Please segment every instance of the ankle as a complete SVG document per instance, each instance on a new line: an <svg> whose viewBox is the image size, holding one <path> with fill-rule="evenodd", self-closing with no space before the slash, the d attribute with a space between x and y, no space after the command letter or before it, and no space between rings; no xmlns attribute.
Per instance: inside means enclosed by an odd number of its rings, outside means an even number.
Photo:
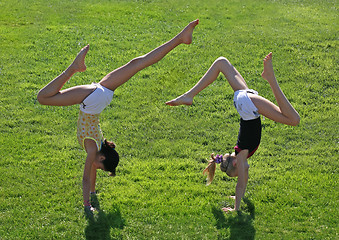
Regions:
<svg viewBox="0 0 339 240"><path fill-rule="evenodd" d="M69 78L73 76L77 71L77 70L72 68L72 66L69 67L64 71L63 72L64 75Z"/></svg>

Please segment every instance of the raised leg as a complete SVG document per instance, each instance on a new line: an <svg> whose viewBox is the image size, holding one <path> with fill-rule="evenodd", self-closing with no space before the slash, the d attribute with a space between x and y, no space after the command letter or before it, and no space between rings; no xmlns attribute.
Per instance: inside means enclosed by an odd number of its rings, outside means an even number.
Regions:
<svg viewBox="0 0 339 240"><path fill-rule="evenodd" d="M247 85L245 81L241 75L227 59L223 57L220 57L214 61L214 62L202 78L198 82L196 85L184 94L172 100L165 103L172 106L183 105L191 105L193 102L193 98L200 92L214 81L216 80L221 71L225 76L234 91L242 89L248 89Z"/></svg>
<svg viewBox="0 0 339 240"><path fill-rule="evenodd" d="M195 20L190 23L177 35L172 39L148 53L142 56L135 58L123 66L113 71L104 77L100 82L100 84L114 91L118 87L126 82L134 75L139 71L153 64L154 64L160 60L172 50L177 46L183 43L186 44L190 44L192 41L192 34L195 27L199 22L199 20Z"/></svg>
<svg viewBox="0 0 339 240"><path fill-rule="evenodd" d="M293 126L298 125L300 121L300 117L298 113L287 99L284 94L280 88L278 83L275 77L273 68L272 59L272 53L269 53L264 59L264 70L262 74L262 77L269 82L270 85L276 99L278 106L277 106L268 100L262 97L255 95L250 94L250 97L254 104L258 109L259 113L269 118L274 121Z"/></svg>
<svg viewBox="0 0 339 240"><path fill-rule="evenodd" d="M78 104L82 102L84 98L92 92L94 87L88 85L78 86L67 89L60 91L64 84L77 72L82 72L86 70L85 57L89 49L89 45L83 47L71 65L63 72L57 77L40 90L37 96L38 102L44 105L63 106Z"/></svg>

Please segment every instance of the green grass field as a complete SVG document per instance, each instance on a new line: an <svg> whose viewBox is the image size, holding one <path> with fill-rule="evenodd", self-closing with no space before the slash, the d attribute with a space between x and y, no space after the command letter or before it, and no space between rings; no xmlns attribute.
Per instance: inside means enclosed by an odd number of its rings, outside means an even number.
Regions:
<svg viewBox="0 0 339 240"><path fill-rule="evenodd" d="M256 0L231 1L171 0L123 1L65 0L2 0L0 6L0 240L35 239L229 239L338 239L338 151L339 147L338 66L338 1L294 0L262 1ZM112 103L101 115L101 126L105 137L117 143L121 159L115 179L100 171L96 183L101 210L92 221L85 218L82 205L82 173L86 154L76 141L76 125L78 106L64 107L50 107L39 105L35 98L39 89L65 69L83 46L89 43L91 48L87 58L87 71L74 76L64 87L97 82L110 71L162 44L176 34L189 22L198 17L201 23L196 27L192 44L178 47L160 62L140 72L127 83L116 90ZM237 139L239 117L232 103L232 90L222 76L195 98L193 106L168 107L164 103L191 88L218 56L226 56L244 77L250 87L255 89L263 96L274 101L269 85L260 77L263 57L271 50L274 55L274 67L281 87L302 118L298 127L283 126L268 119L263 121L263 134L260 148L250 160L250 177L241 213L224 214L220 209L235 203L225 197L235 193L236 179L229 178L218 170L214 182L207 188L202 173L211 152L224 153L231 151Z"/></svg>

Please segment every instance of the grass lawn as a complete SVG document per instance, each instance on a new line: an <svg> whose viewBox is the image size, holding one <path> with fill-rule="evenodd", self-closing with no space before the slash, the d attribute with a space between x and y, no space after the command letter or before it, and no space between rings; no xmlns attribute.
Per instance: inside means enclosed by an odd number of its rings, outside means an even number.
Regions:
<svg viewBox="0 0 339 240"><path fill-rule="evenodd" d="M295 0L263 1L255 0L232 1L172 0L123 1L95 0L2 0L0 6L0 239L198 239L338 239L338 151L339 147L338 66L338 20L337 1ZM71 62L82 47L89 43L91 47L86 59L87 71L74 76L64 87L98 82L105 74L167 41L191 21L200 18L200 24L195 28L193 44L179 46L160 62L136 74L133 79L116 90L112 102L101 115L101 127L105 137L116 142L121 161L115 179L102 172L98 173L97 186L98 198L102 210L91 221L85 218L82 203L82 173L86 154L76 141L76 123L79 106L63 107L50 107L39 105L35 98L38 90L63 71ZM250 88L256 89L262 96L274 101L274 97L267 82L260 78L263 57L272 50L273 61L277 79L283 91L302 117L298 127L283 126L268 119L263 120L263 134L260 148L250 160L250 178L240 213L224 214L220 208L233 205L234 201L225 197L235 194L236 179L230 178L218 170L214 182L206 188L202 172L212 151L220 154L232 151L237 138L239 119L232 102L233 94L223 75L197 96L192 106L169 107L163 103L190 89L218 56L226 56L246 80Z"/></svg>

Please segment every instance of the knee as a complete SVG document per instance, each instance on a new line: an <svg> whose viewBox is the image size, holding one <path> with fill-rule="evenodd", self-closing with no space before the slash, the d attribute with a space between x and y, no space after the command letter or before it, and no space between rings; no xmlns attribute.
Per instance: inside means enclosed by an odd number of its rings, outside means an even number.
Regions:
<svg viewBox="0 0 339 240"><path fill-rule="evenodd" d="M41 92L40 90L39 93L37 95L37 100L40 104L45 105L47 104L45 100L46 100L46 99Z"/></svg>
<svg viewBox="0 0 339 240"><path fill-rule="evenodd" d="M230 65L230 63L228 59L222 56L220 57L215 60L215 62L216 64L221 65Z"/></svg>
<svg viewBox="0 0 339 240"><path fill-rule="evenodd" d="M140 63L138 62L141 62L143 58L142 56L138 56L140 57L136 57L132 59L129 63L132 64L136 65Z"/></svg>
<svg viewBox="0 0 339 240"><path fill-rule="evenodd" d="M225 57L221 56L217 58L216 61L224 63L229 63L229 60Z"/></svg>
<svg viewBox="0 0 339 240"><path fill-rule="evenodd" d="M138 56L140 57L133 58L128 64L128 65L132 66L132 67L137 69L140 68L140 67L142 64L144 57L142 56Z"/></svg>
<svg viewBox="0 0 339 240"><path fill-rule="evenodd" d="M228 59L222 56L219 57L215 60L218 62L228 62Z"/></svg>
<svg viewBox="0 0 339 240"><path fill-rule="evenodd" d="M297 126L300 122L300 118L299 114L295 111L296 112L292 115L288 117L288 122L285 124L292 126Z"/></svg>
<svg viewBox="0 0 339 240"><path fill-rule="evenodd" d="M293 126L297 126L300 122L300 118L299 114L296 114L296 117L295 115L291 121L291 125Z"/></svg>

